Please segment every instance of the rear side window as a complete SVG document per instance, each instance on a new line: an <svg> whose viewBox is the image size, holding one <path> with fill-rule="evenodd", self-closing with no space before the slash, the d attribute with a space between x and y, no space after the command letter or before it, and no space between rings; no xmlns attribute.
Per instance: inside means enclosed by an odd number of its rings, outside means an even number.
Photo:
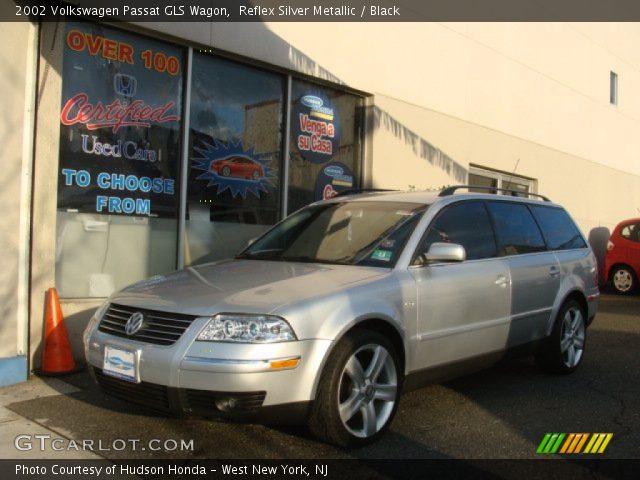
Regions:
<svg viewBox="0 0 640 480"><path fill-rule="evenodd" d="M635 242L640 242L640 224L631 224L624 226L621 230L621 235L622 237Z"/></svg>
<svg viewBox="0 0 640 480"><path fill-rule="evenodd" d="M435 242L440 242L460 244L465 248L467 259L470 260L495 257L497 253L495 238L489 217L485 207L482 202L465 202L446 207L430 225L417 253L420 255L428 251L431 244Z"/></svg>
<svg viewBox="0 0 640 480"><path fill-rule="evenodd" d="M583 239L579 231L569 216L564 210L557 208L537 206L532 206L531 209L536 219L542 230L549 249L554 250L564 250L571 249L586 248L586 244Z"/></svg>
<svg viewBox="0 0 640 480"><path fill-rule="evenodd" d="M487 205L493 219L497 235L500 255L507 256L545 251L546 247L541 232L528 208L523 204L504 202L488 202Z"/></svg>

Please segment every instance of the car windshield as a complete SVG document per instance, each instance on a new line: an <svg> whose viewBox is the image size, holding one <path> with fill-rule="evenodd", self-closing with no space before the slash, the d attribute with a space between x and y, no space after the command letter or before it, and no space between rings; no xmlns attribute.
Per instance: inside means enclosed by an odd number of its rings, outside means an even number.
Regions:
<svg viewBox="0 0 640 480"><path fill-rule="evenodd" d="M391 267L395 264L408 238L413 231L421 213L429 206L422 204L390 202L360 201L326 203L310 206L301 210L287 218L257 240L235 258L318 263Z"/></svg>

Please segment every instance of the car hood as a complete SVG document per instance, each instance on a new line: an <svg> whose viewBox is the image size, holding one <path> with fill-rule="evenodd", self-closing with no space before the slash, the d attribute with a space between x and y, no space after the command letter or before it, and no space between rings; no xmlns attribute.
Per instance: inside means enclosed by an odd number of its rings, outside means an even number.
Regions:
<svg viewBox="0 0 640 480"><path fill-rule="evenodd" d="M158 275L132 285L110 297L111 302L129 306L171 312L178 312L195 315L206 316L221 312L268 313L282 306L329 294L343 289L349 285L373 279L389 273L389 269L353 266L253 260L226 260L187 268L168 275Z"/></svg>

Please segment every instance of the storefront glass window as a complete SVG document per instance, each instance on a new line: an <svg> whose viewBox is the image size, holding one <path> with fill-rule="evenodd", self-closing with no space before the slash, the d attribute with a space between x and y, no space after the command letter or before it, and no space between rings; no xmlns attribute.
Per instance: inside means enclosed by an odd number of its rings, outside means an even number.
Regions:
<svg viewBox="0 0 640 480"><path fill-rule="evenodd" d="M60 143L58 177L56 267L56 284L63 297L102 297L137 280L174 269L176 265L177 241L178 177L179 172L183 50L176 46L88 23L67 23L65 29L60 120Z"/></svg>
<svg viewBox="0 0 640 480"><path fill-rule="evenodd" d="M184 245L185 265L195 264L232 257L246 246L247 242L278 221L281 202L282 123L284 96L284 81L283 76L202 54L195 54L193 59L189 143L190 161Z"/></svg>
<svg viewBox="0 0 640 480"><path fill-rule="evenodd" d="M359 188L361 172L361 142L362 110L363 102L361 98L344 92L312 84L304 81L294 80L292 86L291 123L288 206L289 213L315 201L330 198L343 191Z"/></svg>

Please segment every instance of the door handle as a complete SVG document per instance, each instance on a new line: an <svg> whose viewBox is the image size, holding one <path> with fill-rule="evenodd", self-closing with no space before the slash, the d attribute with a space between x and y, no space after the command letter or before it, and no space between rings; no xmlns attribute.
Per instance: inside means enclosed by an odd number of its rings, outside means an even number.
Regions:
<svg viewBox="0 0 640 480"><path fill-rule="evenodd" d="M559 276L560 275L560 271L558 267L554 266L551 266L549 270L549 275L551 278L555 278Z"/></svg>
<svg viewBox="0 0 640 480"><path fill-rule="evenodd" d="M505 275L499 275L495 281L495 283L497 286L504 287L508 284L508 281Z"/></svg>

